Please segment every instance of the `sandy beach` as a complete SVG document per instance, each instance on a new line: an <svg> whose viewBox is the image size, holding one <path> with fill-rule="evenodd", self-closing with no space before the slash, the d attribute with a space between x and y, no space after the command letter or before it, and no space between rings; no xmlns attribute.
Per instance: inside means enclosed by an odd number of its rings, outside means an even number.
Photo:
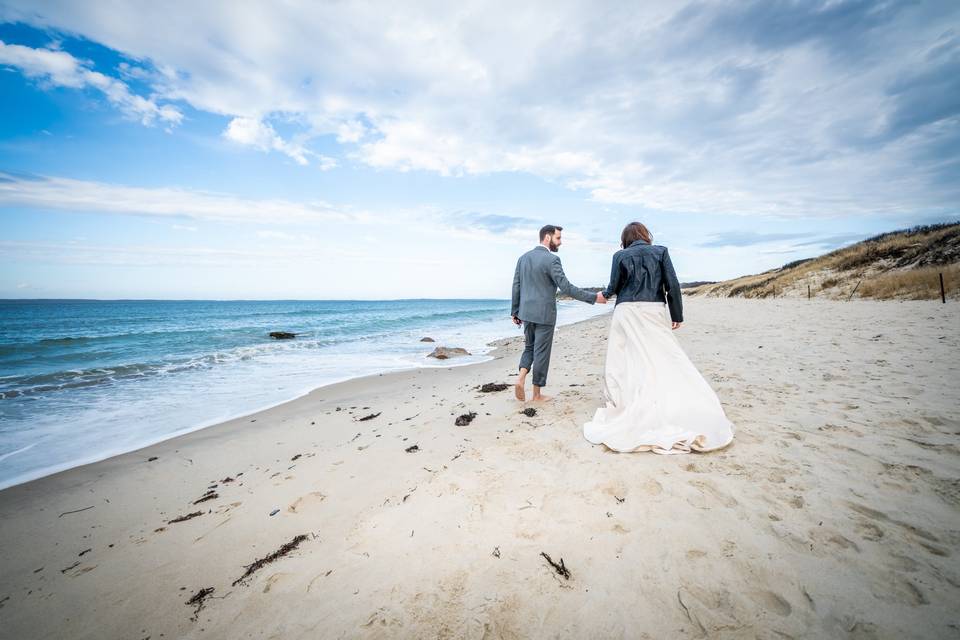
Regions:
<svg viewBox="0 0 960 640"><path fill-rule="evenodd" d="M714 299L688 298L679 341L717 393L736 430L734 442L722 451L691 455L617 454L585 442L580 428L600 403L608 315L557 329L548 391L555 399L525 416L510 389L483 394L480 384L513 382L521 342L504 340L490 362L379 375L322 388L294 401L121 456L0 491L0 635L4 638L652 638L685 637L960 638L960 313L957 303ZM474 412L472 423L456 427L456 417Z"/></svg>

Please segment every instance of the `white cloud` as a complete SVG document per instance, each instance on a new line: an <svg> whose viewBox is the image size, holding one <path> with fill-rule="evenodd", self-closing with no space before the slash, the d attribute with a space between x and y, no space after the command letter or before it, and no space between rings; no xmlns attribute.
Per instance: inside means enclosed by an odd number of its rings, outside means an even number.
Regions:
<svg viewBox="0 0 960 640"><path fill-rule="evenodd" d="M0 40L0 64L17 68L26 76L51 85L76 89L93 88L103 93L107 100L127 116L140 121L145 125L151 125L159 121L169 126L180 124L183 116L179 109L169 104L159 104L152 99L133 94L124 82L90 69L88 63L77 59L65 51L33 48L15 44L8 44Z"/></svg>
<svg viewBox="0 0 960 640"><path fill-rule="evenodd" d="M337 141L343 143L355 143L360 141L367 132L366 126L361 122L357 120L351 120L353 121L343 122L337 126Z"/></svg>
<svg viewBox="0 0 960 640"><path fill-rule="evenodd" d="M327 3L309 5L193 4L174 12L168 5L9 0L0 17L82 35L159 69L152 82L157 95L232 119L223 136L254 148L282 153L302 164L312 161L307 144L319 136L333 136L359 162L379 169L432 171L445 176L523 171L581 190L597 201L672 211L803 216L944 210L960 200L955 164L960 118L950 96L956 92L958 41L949 31L960 25L960 4L785 3L769 9L766 3L622 3L603 7L587 1L526 3ZM64 83L76 80L60 58L47 64ZM281 119L300 127L299 133L282 138L271 125ZM332 159L318 158L321 169L334 165Z"/></svg>
<svg viewBox="0 0 960 640"><path fill-rule="evenodd" d="M201 220L228 221L243 221L257 223L300 223L326 221L365 223L373 219L370 213L338 208L322 201L300 202L275 199L269 200L247 199L220 193L163 187L155 188L132 187L56 177L26 178L0 173L0 206L22 206L30 208L157 216L184 217Z"/></svg>
<svg viewBox="0 0 960 640"><path fill-rule="evenodd" d="M271 125L255 118L235 117L229 124L223 134L225 138L239 144L253 147L263 151L276 150L292 158L300 165L308 165L307 155L310 153L301 145L283 140L276 132Z"/></svg>
<svg viewBox="0 0 960 640"><path fill-rule="evenodd" d="M338 161L334 158L329 157L317 154L317 164L318 168L322 171L326 171L331 170L335 168L339 165Z"/></svg>
<svg viewBox="0 0 960 640"><path fill-rule="evenodd" d="M223 135L227 139L239 144L253 147L262 151L277 151L286 155L295 160L301 166L309 165L308 156L316 157L319 169L325 171L337 167L337 161L333 158L311 152L300 142L284 140L274 129L270 124L256 118L237 117L232 119Z"/></svg>

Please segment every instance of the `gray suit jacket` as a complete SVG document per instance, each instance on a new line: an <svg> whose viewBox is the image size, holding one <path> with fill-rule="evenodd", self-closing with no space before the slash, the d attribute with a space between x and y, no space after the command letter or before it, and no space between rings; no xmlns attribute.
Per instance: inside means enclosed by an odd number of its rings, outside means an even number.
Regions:
<svg viewBox="0 0 960 640"><path fill-rule="evenodd" d="M596 294L576 287L568 281L563 271L559 257L541 244L519 257L513 282L511 315L525 322L552 325L556 323L557 310L556 305L556 293L558 289L563 293L575 299L592 304L596 303Z"/></svg>

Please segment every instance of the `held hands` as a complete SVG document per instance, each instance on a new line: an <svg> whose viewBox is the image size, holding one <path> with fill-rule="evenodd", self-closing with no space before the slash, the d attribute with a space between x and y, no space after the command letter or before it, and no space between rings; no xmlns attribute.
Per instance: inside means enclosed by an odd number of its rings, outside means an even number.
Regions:
<svg viewBox="0 0 960 640"><path fill-rule="evenodd" d="M607 303L607 299L603 296L602 292L597 292L596 297L596 303L599 304L605 304Z"/></svg>
<svg viewBox="0 0 960 640"><path fill-rule="evenodd" d="M512 316L512 320L515 325L520 326L522 325L522 320L521 320L516 316Z"/></svg>

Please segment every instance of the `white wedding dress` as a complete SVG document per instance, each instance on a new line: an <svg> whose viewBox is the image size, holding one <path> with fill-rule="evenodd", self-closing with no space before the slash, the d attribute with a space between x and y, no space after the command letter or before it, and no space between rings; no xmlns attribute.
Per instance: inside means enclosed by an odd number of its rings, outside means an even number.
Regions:
<svg viewBox="0 0 960 640"><path fill-rule="evenodd" d="M726 417L715 393L687 356L671 330L665 304L660 302L624 302L616 305L609 333L603 386L606 406L597 410L592 420L584 425L584 435L592 444L603 444L617 452L648 451L667 454L719 449L729 444L733 436L733 425Z"/></svg>

